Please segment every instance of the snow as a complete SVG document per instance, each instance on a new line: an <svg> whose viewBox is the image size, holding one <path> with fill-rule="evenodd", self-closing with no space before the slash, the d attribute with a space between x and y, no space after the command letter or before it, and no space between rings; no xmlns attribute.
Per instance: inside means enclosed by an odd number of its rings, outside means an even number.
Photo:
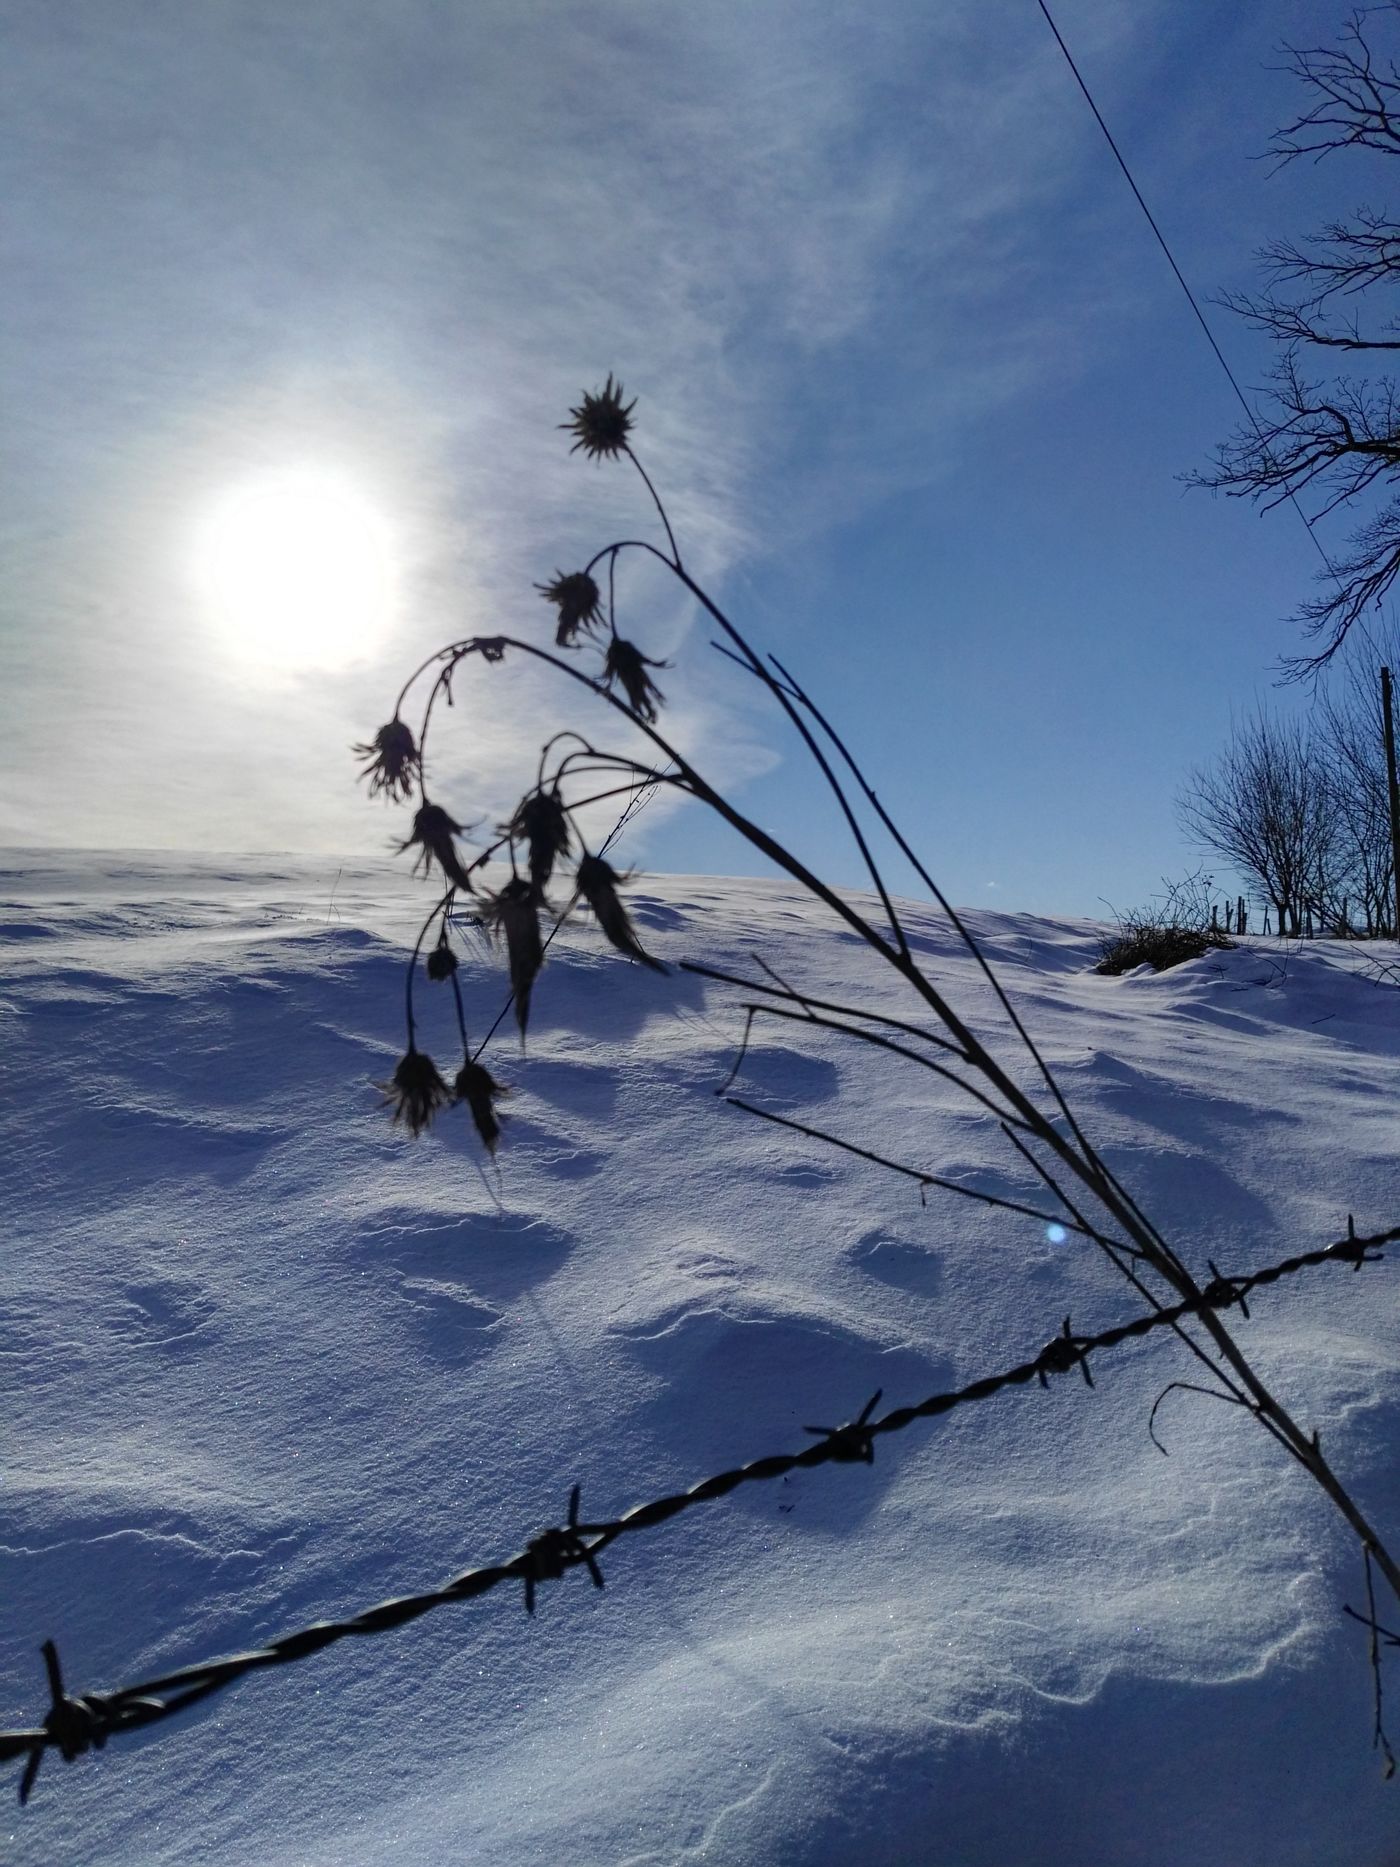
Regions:
<svg viewBox="0 0 1400 1867"><path fill-rule="evenodd" d="M538 983L527 1057L504 1026L486 1059L515 1088L497 1172L457 1110L416 1143L391 1126L377 1091L401 1052L402 961L429 898L389 864L11 852L0 876L4 1253L0 1353L8 1400L0 1526L0 1722L24 1727L45 1709L39 1641L55 1637L73 1691L125 1684L510 1557L583 1487L583 1516L606 1516L855 1416L877 1387L890 1407L1026 1358L1071 1316L1083 1332L1128 1319L1140 1304L1085 1240L914 1185L716 1102L743 1027L734 992L627 964L583 924L560 936ZM244 1682L188 1713L68 1766L49 1756L29 1807L0 1819L6 1858L21 1863L537 1863L919 1863L926 1867L1393 1866L1400 1858L1400 1787L1380 1780L1363 1633L1339 1609L1364 1602L1360 1556L1322 1495L1234 1408L1175 1392L1145 1430L1154 1397L1196 1367L1163 1334L1097 1358L1093 1392L1072 1374L883 1438L874 1465L834 1465L738 1492L607 1550L601 1593L578 1570L542 1587L532 1621L515 1586ZM1398 993L1367 978L1361 948L1254 941L1161 975L1097 978L1093 924L976 912L969 917L1094 1140L1193 1267L1240 1271L1396 1220ZM1258 1294L1239 1337L1388 1535L1400 1538L1400 1269L1322 1267ZM991 1122L927 1074L821 1034L760 1024L738 1090L764 1106L963 1183L1041 1203ZM819 994L908 1015L893 978L787 883L646 877L630 890L640 936L659 956L752 971L754 953ZM911 908L921 958L979 1031L1003 1030L985 984L936 912ZM460 975L478 1029L500 1009L500 963L475 946ZM423 987L424 1043L455 1065L445 987Z"/></svg>

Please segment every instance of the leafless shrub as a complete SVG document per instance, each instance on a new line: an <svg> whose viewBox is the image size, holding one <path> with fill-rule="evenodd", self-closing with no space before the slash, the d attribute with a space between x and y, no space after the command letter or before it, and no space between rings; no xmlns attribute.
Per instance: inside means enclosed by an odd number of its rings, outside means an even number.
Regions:
<svg viewBox="0 0 1400 1867"><path fill-rule="evenodd" d="M1116 977L1147 963L1158 973L1214 950L1234 947L1235 943L1219 925L1212 899L1212 878L1199 867L1179 880L1163 879L1164 894L1144 908L1116 914L1116 929L1101 939L1100 957L1094 971Z"/></svg>

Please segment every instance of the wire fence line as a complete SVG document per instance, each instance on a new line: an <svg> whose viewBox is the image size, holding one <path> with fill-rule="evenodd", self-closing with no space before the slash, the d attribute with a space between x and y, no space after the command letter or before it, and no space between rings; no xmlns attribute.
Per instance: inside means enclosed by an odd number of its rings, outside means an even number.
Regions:
<svg viewBox="0 0 1400 1867"><path fill-rule="evenodd" d="M1246 1316L1249 1294L1301 1270L1334 1261L1360 1266L1381 1261L1381 1247L1400 1242L1400 1225L1369 1237L1359 1237L1349 1216L1346 1237L1243 1276L1224 1276L1216 1270L1199 1295L1089 1336L1076 1334L1067 1315L1060 1331L1033 1357L964 1385L872 1418L883 1392L878 1389L855 1419L837 1427L807 1426L815 1442L798 1452L762 1457L604 1521L580 1521L581 1486L573 1486L564 1523L541 1531L505 1561L467 1570L435 1590L387 1600L343 1620L319 1622L254 1650L192 1665L133 1685L105 1692L67 1693L54 1641L41 1644L51 1703L41 1726L0 1732L0 1762L28 1758L19 1787L20 1804L27 1802L45 1754L54 1749L66 1763L105 1745L110 1737L159 1723L251 1673L306 1658L346 1637L390 1632L447 1603L474 1599L508 1582L522 1583L526 1612L534 1613L537 1587L583 1566L596 1588L604 1585L598 1556L624 1534L654 1529L683 1511L729 1494L743 1483L767 1481L830 1463L873 1463L875 1439L1034 1380L1048 1388L1050 1376L1078 1371L1092 1388L1089 1356L1205 1312L1239 1306Z"/></svg>

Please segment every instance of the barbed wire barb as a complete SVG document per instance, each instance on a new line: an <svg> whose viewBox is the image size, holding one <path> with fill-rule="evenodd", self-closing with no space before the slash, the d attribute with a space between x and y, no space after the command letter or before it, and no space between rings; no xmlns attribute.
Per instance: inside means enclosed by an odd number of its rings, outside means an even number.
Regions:
<svg viewBox="0 0 1400 1867"><path fill-rule="evenodd" d="M877 1389L855 1420L837 1428L807 1425L803 1431L823 1438L831 1458L839 1462L862 1462L873 1465L874 1459L873 1439L868 1423L870 1416L882 1397L883 1389Z"/></svg>
<svg viewBox="0 0 1400 1867"><path fill-rule="evenodd" d="M1066 1373L1077 1364L1087 1386L1093 1389L1094 1383L1086 1355L1093 1339L1073 1335L1070 1317L1066 1315L1060 1333L1048 1342L1037 1359L1036 1366L1039 1382L1042 1387L1048 1387L1048 1373Z"/></svg>
<svg viewBox="0 0 1400 1867"><path fill-rule="evenodd" d="M578 1516L582 1486L575 1484L570 1495L566 1525L548 1529L531 1540L525 1552L523 1572L526 1613L534 1615L536 1586L540 1581L560 1579L569 1567L586 1565L594 1587L604 1588L604 1578L596 1560L596 1551L602 1543L590 1547L584 1540L585 1535L603 1530L608 1526L581 1525Z"/></svg>

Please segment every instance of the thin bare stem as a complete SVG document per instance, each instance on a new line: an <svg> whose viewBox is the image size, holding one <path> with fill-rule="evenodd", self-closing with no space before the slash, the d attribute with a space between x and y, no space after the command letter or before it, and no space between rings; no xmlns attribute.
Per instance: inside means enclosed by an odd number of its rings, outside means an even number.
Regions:
<svg viewBox="0 0 1400 1867"><path fill-rule="evenodd" d="M781 984L775 987L696 962L683 960L677 963L680 970L741 988L780 997L855 1020L878 1023L921 1039L966 1061L971 1061L957 1045L906 1021L864 1009L821 999Z"/></svg>
<svg viewBox="0 0 1400 1867"><path fill-rule="evenodd" d="M1013 1027L1032 1058L1077 1141L1087 1150L1087 1143L1045 1059L1020 1018L983 950L887 811L850 750L822 710L777 657L769 657L795 701L811 715L840 756L891 838L929 891L989 983Z"/></svg>
<svg viewBox="0 0 1400 1867"><path fill-rule="evenodd" d="M407 969L405 981L405 1011L407 1031L407 1048L411 1053L415 1048L415 1020L413 1008L413 988L418 959L425 938L434 921L442 915L444 927L456 892L455 883L436 904L420 928Z"/></svg>
<svg viewBox="0 0 1400 1867"><path fill-rule="evenodd" d="M652 481L629 444L625 445L623 449L641 477L655 505L666 533L671 552L671 567L683 575L681 558L676 539L664 505Z"/></svg>
<svg viewBox="0 0 1400 1867"><path fill-rule="evenodd" d="M1386 1736L1383 1719L1383 1691L1378 1627L1377 1623L1371 1546L1363 1545L1370 1636L1369 1641L1369 1658L1373 1677L1374 1697L1374 1724L1373 1743L1382 1753L1385 1763L1385 1776L1389 1779L1396 1771L1396 1761Z"/></svg>
<svg viewBox="0 0 1400 1867"><path fill-rule="evenodd" d="M986 1094L940 1063L893 1040L851 1024L819 1014L814 1010L795 1010L772 1004L753 1003L742 1006L751 1018L761 1015L796 1022L839 1033L906 1059L948 1081L995 1116L1003 1126L1029 1128L1024 1120L1003 1110Z"/></svg>
<svg viewBox="0 0 1400 1867"><path fill-rule="evenodd" d="M648 550L680 580L741 652L743 664L772 692L803 741L835 797L881 903L899 950L907 955L909 950L900 918L860 824L837 775L780 682L773 677L744 637L698 582L683 567L677 554L672 560L646 541L626 540L604 548L611 553L633 548ZM601 551L590 561L589 570L603 556ZM656 500L665 522L664 507Z"/></svg>
<svg viewBox="0 0 1400 1867"><path fill-rule="evenodd" d="M1172 1391L1187 1391L1226 1402L1232 1405L1248 1407L1248 1403L1237 1393L1224 1391L1188 1381L1176 1380L1169 1383L1157 1397L1150 1412L1148 1422L1148 1432L1153 1444L1163 1456L1169 1456L1166 1448L1157 1436L1155 1430L1155 1420L1159 1407Z"/></svg>
<svg viewBox="0 0 1400 1867"><path fill-rule="evenodd" d="M991 1206L1036 1219L1042 1223L1062 1223L1055 1214L954 1182L941 1176L900 1163L822 1130L762 1108L741 1098L726 1094L723 1099L737 1109L850 1154L914 1181L923 1189L936 1188ZM1086 1227L1066 1222L1066 1230L1087 1231Z"/></svg>

